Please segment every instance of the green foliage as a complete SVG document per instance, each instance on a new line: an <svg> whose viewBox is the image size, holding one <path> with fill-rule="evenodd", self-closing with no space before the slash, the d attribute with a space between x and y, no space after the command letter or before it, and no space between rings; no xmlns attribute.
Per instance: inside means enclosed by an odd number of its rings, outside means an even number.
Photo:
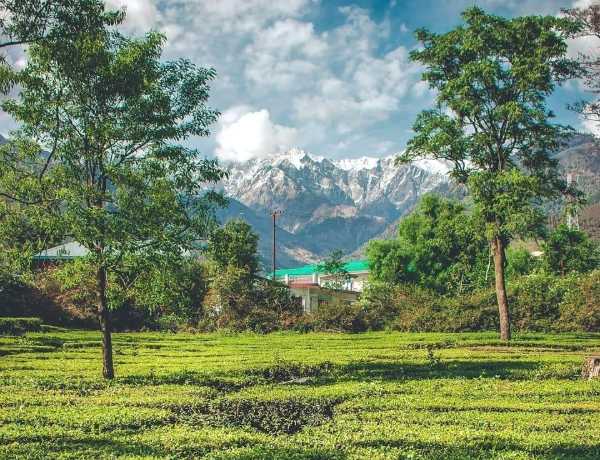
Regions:
<svg viewBox="0 0 600 460"><path fill-rule="evenodd" d="M306 378L313 378L322 377L327 375L331 375L334 367L332 363L327 361L314 365L303 363L285 361L278 358L274 364L266 367L247 371L247 374L260 376L268 382L281 383L289 383L294 380Z"/></svg>
<svg viewBox="0 0 600 460"><path fill-rule="evenodd" d="M223 398L223 399L211 401L199 407L182 408L177 414L189 424L210 424L231 427L246 427L274 435L283 434L293 434L308 426L318 426L333 418L333 408L339 402L331 398L319 398L315 399L301 398L293 398L282 400L271 400L243 398Z"/></svg>
<svg viewBox="0 0 600 460"><path fill-rule="evenodd" d="M594 332L600 330L600 270L596 270L584 275L571 275L563 295L559 306L560 314L560 318L556 325L558 330L573 331L579 330L589 332Z"/></svg>
<svg viewBox="0 0 600 460"><path fill-rule="evenodd" d="M228 221L223 227L212 232L206 250L208 257L208 269L210 278L209 289L204 302L203 318L200 323L201 329L212 330L223 328L238 330L251 330L256 332L265 333L288 327L295 321L301 310L299 303L290 296L289 289L281 284L258 277L259 261L257 250L258 236L246 222L239 220Z"/></svg>
<svg viewBox="0 0 600 460"><path fill-rule="evenodd" d="M351 281L351 275L345 268L345 263L343 260L343 252L340 250L335 250L321 263L317 265L317 272L332 276L332 279L325 282L323 286L333 289L343 289Z"/></svg>
<svg viewBox="0 0 600 460"><path fill-rule="evenodd" d="M333 459L447 458L578 459L591 460L600 457L598 423L598 382L578 379L582 358L600 347L600 337L597 333L575 334L518 334L508 347L491 333L411 333L381 332L358 334L199 334L127 333L114 335L114 344L120 360L119 375L113 382L97 381L100 333L71 331L48 334L30 333L23 337L0 337L0 458L106 458ZM279 383L302 374L296 367L330 369L305 383ZM63 342L63 347L35 344L39 338Z"/></svg>
<svg viewBox="0 0 600 460"><path fill-rule="evenodd" d="M529 274L540 268L541 263L539 259L531 255L531 254L528 250L521 248L515 248L509 247L507 251L507 261L506 274L509 281L517 278L521 276Z"/></svg>
<svg viewBox="0 0 600 460"><path fill-rule="evenodd" d="M116 267L125 255L140 252L180 252L207 233L214 205L223 203L217 195L205 192L206 185L223 177L223 173L213 161L200 159L198 152L173 143L190 135L206 135L208 126L216 120L216 112L207 108L208 83L214 76L214 70L200 69L186 61L160 62L164 37L150 33L144 40L129 39L107 32L81 38L72 45L68 62L60 60L46 46L31 46L27 66L19 75L20 99L5 101L2 107L21 124L22 129L4 152L2 164L24 162L23 154L36 165L34 177L11 191L17 200L31 191L29 184L40 178L52 194L50 202L60 204L56 217L64 232L90 250L97 266ZM32 139L37 149L23 151L20 145L26 139ZM49 154L44 154L40 148L46 148Z"/></svg>
<svg viewBox="0 0 600 460"><path fill-rule="evenodd" d="M539 272L518 279L510 283L509 294L512 301L512 309L513 323L518 330L549 331L560 327L559 322L559 306L568 285L577 281L573 279L561 279L547 273Z"/></svg>
<svg viewBox="0 0 600 460"><path fill-rule="evenodd" d="M477 207L488 227L488 238L499 237L507 241L515 235L530 234L540 227L541 211L537 205L540 198L551 198L561 191L577 196L576 190L569 190L559 174L557 161L550 156L569 133L569 129L550 123L554 115L546 107L545 100L553 91L556 83L579 75L580 65L566 57L567 45L565 39L579 29L579 24L568 19L549 16L529 16L507 19L487 14L476 6L463 12L464 24L445 34L439 35L420 28L416 36L424 47L411 53L412 59L426 66L423 77L437 92L436 100L439 108L422 112L414 124L416 135L409 143L406 153L399 157L399 161L408 161L420 156L430 156L451 162L454 167L452 174L458 181L467 184Z"/></svg>
<svg viewBox="0 0 600 460"><path fill-rule="evenodd" d="M366 320L364 310L360 304L356 302L332 301L321 305L314 311L302 318L296 326L299 330L350 332L356 333L368 330L369 326Z"/></svg>
<svg viewBox="0 0 600 460"><path fill-rule="evenodd" d="M388 288L390 292L388 301L398 313L387 326L394 330L406 332L429 331L460 332L490 330L496 330L498 326L496 307L492 292L488 290L475 291L458 297L440 297L429 291L409 286L395 285Z"/></svg>
<svg viewBox="0 0 600 460"><path fill-rule="evenodd" d="M572 272L582 273L600 268L600 247L588 237L586 233L576 229L569 229L566 225L562 224L550 232L542 247L544 254L543 258L544 268L551 273L562 275Z"/></svg>
<svg viewBox="0 0 600 460"><path fill-rule="evenodd" d="M59 1L37 0L0 0L0 9L4 12L0 21L0 49L5 49L16 46L42 42L58 54L62 49L66 48L65 43L78 39L84 34L93 33L107 26L113 26L119 24L124 18L123 12L111 11L106 11L104 2L97 0L63 0ZM6 57L2 55L0 59L0 91L7 93L16 79L14 70L8 64Z"/></svg>
<svg viewBox="0 0 600 460"><path fill-rule="evenodd" d="M391 283L415 283L420 286L442 293L453 292L460 293L485 284L485 269L488 259L488 247L486 239L475 216L467 213L465 207L460 203L431 194L423 197L413 212L399 223L397 240L388 241L373 241L368 245L367 250L373 280Z"/></svg>
<svg viewBox="0 0 600 460"><path fill-rule="evenodd" d="M42 322L41 318L22 318L0 317L0 335L21 335L27 332L38 332L41 330Z"/></svg>
<svg viewBox="0 0 600 460"><path fill-rule="evenodd" d="M370 283L361 297L362 316L371 329L390 328L406 332L424 332L428 331L455 332L494 330L498 328L497 307L492 288L479 289L459 296L439 296L434 292L411 285L376 283ZM572 274L563 278L537 269L526 275L513 278L508 285L508 293L511 304L511 323L517 331L596 331L600 324L600 291L597 286L600 274L598 270L584 274Z"/></svg>
<svg viewBox="0 0 600 460"><path fill-rule="evenodd" d="M224 270L229 266L237 267L247 272L248 276L251 278L257 275L259 268L259 260L257 252L258 242L258 235L254 232L249 224L241 220L233 220L226 223L223 227L215 229L210 235L206 251L208 257L216 266L216 270L220 271Z"/></svg>
<svg viewBox="0 0 600 460"><path fill-rule="evenodd" d="M401 306L394 294L397 283L390 283L383 281L379 281L371 280L365 285L360 297L359 301L363 311L365 319L371 330L380 330L386 327L398 316Z"/></svg>
<svg viewBox="0 0 600 460"><path fill-rule="evenodd" d="M146 312L149 319L148 325L152 326L153 318L158 318L159 324L165 324L165 320L160 319L167 316L180 327L196 325L202 314L202 302L207 290L207 277L206 268L192 255L182 257L176 254L160 254L147 257L139 255L125 259L122 268L116 273L115 286L108 289L115 291L115 301L120 302L121 307L128 307L139 311Z"/></svg>
<svg viewBox="0 0 600 460"><path fill-rule="evenodd" d="M120 270L110 273L107 292L108 304L113 314L116 330L138 330L143 328L172 330L195 326L202 314L201 303L206 291L206 276L200 263L192 258L165 257L158 258L128 258L123 264ZM52 323L89 328L97 328L97 300L95 270L93 265L83 257L62 264L56 267L39 273L36 278L35 284L42 297L48 305L39 304L39 309L53 307L50 312L40 311L46 317L50 313Z"/></svg>
<svg viewBox="0 0 600 460"><path fill-rule="evenodd" d="M213 272L212 278L209 289L203 303L204 307L200 328L206 330L214 330L223 328L240 331L247 330L263 333L290 327L301 313L301 306L297 299L293 299L288 288L282 284L259 278L252 278L246 269L227 264L224 270Z"/></svg>

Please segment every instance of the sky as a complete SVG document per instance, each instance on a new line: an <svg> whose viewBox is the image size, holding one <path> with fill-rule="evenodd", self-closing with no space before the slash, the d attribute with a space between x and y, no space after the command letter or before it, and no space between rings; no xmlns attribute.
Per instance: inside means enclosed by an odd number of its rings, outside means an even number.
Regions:
<svg viewBox="0 0 600 460"><path fill-rule="evenodd" d="M414 30L422 26L441 34L460 24L460 12L475 4L490 12L510 17L528 14L558 14L561 8L587 5L592 0L367 0L355 1L333 0L107 0L108 7L126 8L128 18L121 28L126 34L140 35L151 29L163 32L167 38L164 59L188 58L197 65L215 67L218 76L212 84L209 105L222 113L209 138L189 140L206 155L224 160L242 160L273 155L293 147L301 148L311 153L333 159L367 156L384 157L401 151L411 137L411 126L417 114L432 105L434 94L420 79L422 68L409 60L409 52L419 45L414 38ZM591 129L566 108L567 104L590 97L580 82L571 82L557 90L550 100L550 105L560 121L581 130ZM574 55L600 46L589 38L570 43L570 53ZM6 114L0 114L0 132L5 133L14 126Z"/></svg>

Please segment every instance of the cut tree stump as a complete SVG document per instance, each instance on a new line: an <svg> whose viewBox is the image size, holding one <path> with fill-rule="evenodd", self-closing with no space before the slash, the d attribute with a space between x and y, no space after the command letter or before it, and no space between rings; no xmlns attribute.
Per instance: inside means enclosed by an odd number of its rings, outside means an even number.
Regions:
<svg viewBox="0 0 600 460"><path fill-rule="evenodd" d="M600 355L598 356L590 356L585 358L582 370L582 375L581 373L583 379L587 379L600 378Z"/></svg>

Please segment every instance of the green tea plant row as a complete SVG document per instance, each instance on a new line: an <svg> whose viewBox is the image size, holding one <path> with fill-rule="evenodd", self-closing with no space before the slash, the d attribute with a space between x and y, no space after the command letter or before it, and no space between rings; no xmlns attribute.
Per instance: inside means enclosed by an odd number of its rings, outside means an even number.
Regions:
<svg viewBox="0 0 600 460"><path fill-rule="evenodd" d="M437 334L370 333L360 334L166 334L152 333L114 334L118 377L110 383L99 378L100 334L91 332L30 333L19 337L0 337L0 458L124 458L303 459L492 458L511 459L600 458L600 382L579 379L582 357L600 351L600 334L519 335L509 347L497 340L495 333Z"/></svg>

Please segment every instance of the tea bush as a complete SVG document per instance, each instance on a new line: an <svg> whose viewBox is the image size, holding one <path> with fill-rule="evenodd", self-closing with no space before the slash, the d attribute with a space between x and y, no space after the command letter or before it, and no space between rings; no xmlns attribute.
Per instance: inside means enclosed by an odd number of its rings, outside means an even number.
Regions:
<svg viewBox="0 0 600 460"><path fill-rule="evenodd" d="M509 345L499 340L496 333L425 333L369 332L361 334L276 332L268 335L248 333L114 333L118 377L109 383L101 379L100 333L85 331L55 332L51 334L28 333L20 337L0 336L0 459L56 459L162 458L342 460L443 459L509 459L532 460L600 459L600 381L585 381L578 376L584 357L600 350L600 333L573 334L517 333Z"/></svg>
<svg viewBox="0 0 600 460"><path fill-rule="evenodd" d="M42 324L42 320L39 318L22 318L0 317L0 335L21 335L27 332L36 332L41 330Z"/></svg>
<svg viewBox="0 0 600 460"><path fill-rule="evenodd" d="M300 398L278 399L225 398L215 400L196 406L184 406L177 409L176 414L179 420L193 424L204 424L221 425L235 427L249 427L272 435L283 434L293 434L308 426L318 426L333 418L333 408L340 401L329 398Z"/></svg>

